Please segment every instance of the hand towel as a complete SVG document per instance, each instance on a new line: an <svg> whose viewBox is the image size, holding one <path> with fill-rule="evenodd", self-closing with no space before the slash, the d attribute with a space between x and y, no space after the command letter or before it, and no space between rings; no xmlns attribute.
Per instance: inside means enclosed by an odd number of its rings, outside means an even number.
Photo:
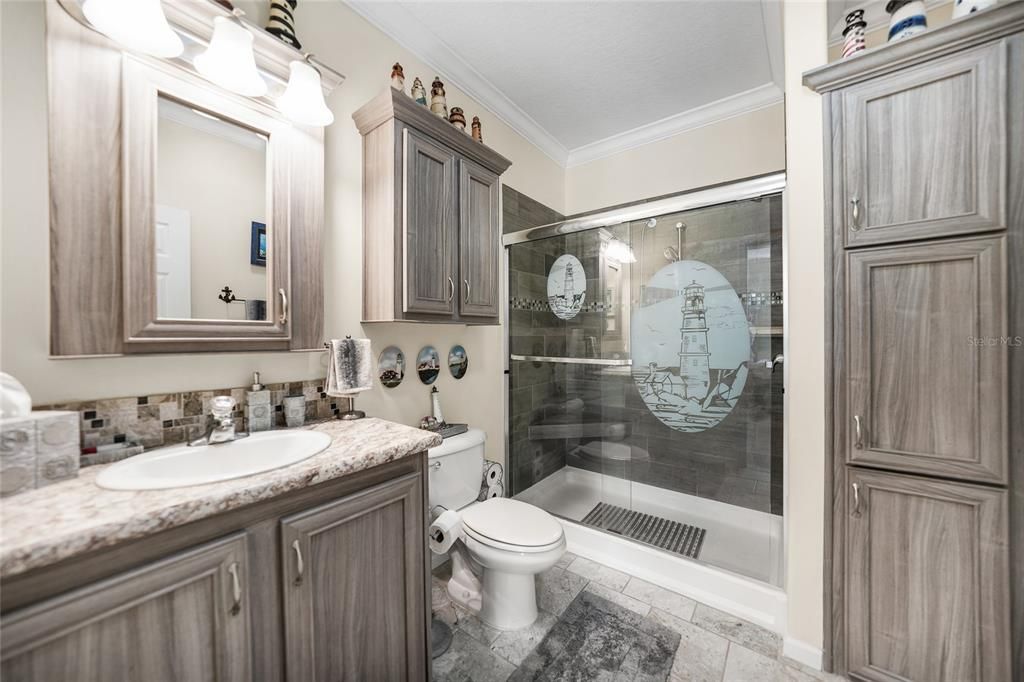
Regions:
<svg viewBox="0 0 1024 682"><path fill-rule="evenodd" d="M325 392L332 396L351 396L372 388L371 353L370 339L331 339L329 350L327 386Z"/></svg>

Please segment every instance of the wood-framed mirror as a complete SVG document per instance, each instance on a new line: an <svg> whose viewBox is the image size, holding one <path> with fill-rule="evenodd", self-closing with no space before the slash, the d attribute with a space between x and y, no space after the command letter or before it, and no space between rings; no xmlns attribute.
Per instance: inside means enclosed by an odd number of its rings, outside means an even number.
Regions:
<svg viewBox="0 0 1024 682"><path fill-rule="evenodd" d="M168 348L222 346L285 350L289 346L288 172L286 151L291 128L275 111L254 101L212 90L209 85L189 74L127 56L124 61L124 274L124 349L129 352Z"/></svg>
<svg viewBox="0 0 1024 682"><path fill-rule="evenodd" d="M57 358L145 353L266 350L321 351L324 344L324 129L288 121L276 107L295 61L310 63L319 71L325 96L345 80L342 75L243 19L232 18L252 35L255 64L268 92L259 98L236 95L201 76L192 62L210 43L216 18L233 16L220 3L189 0L160 0L168 21L186 46L180 57L161 59L133 53L90 27L77 0L45 0L48 91L50 235L50 354Z"/></svg>

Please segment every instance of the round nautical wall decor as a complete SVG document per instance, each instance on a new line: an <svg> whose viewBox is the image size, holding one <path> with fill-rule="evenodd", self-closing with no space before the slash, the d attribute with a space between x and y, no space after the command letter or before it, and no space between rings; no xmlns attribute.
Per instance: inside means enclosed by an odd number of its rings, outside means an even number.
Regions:
<svg viewBox="0 0 1024 682"><path fill-rule="evenodd" d="M559 318L565 320L571 319L579 313L584 303L586 288L586 276L581 263L576 257L570 254L563 254L554 262L548 276L547 290L549 306L554 314Z"/></svg>
<svg viewBox="0 0 1024 682"><path fill-rule="evenodd" d="M631 328L631 342L633 357L633 377L640 396L651 413L667 426L681 432L698 432L715 426L733 409L745 386L751 354L751 336L745 312L739 297L726 278L710 265L699 261L683 260L666 265L647 282L640 305L634 307Z"/></svg>

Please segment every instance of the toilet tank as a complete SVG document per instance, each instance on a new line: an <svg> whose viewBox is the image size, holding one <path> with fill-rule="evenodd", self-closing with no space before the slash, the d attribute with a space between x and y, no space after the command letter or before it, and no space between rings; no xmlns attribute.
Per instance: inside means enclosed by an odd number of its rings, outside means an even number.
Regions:
<svg viewBox="0 0 1024 682"><path fill-rule="evenodd" d="M452 510L461 509L477 499L482 482L485 436L481 429L471 429L465 433L450 437L444 440L443 444L428 451L429 463L429 502L431 507L439 505Z"/></svg>

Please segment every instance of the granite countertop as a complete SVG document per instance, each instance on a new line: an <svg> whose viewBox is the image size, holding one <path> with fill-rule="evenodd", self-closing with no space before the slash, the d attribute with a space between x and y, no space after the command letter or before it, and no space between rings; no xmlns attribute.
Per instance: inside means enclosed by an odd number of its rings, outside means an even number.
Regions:
<svg viewBox="0 0 1024 682"><path fill-rule="evenodd" d="M162 531L400 459L441 444L440 435L374 418L352 421L331 420L303 428L329 433L333 440L326 450L301 462L259 474L216 483L164 490L116 491L97 487L95 477L110 464L87 467L78 478L24 493L0 501L0 578L7 578L95 550Z"/></svg>

